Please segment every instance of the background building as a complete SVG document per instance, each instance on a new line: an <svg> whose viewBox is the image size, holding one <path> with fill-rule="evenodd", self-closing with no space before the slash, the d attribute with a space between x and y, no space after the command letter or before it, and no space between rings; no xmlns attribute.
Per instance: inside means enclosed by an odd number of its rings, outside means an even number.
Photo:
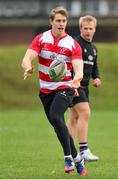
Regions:
<svg viewBox="0 0 118 180"><path fill-rule="evenodd" d="M62 0L24 0L4 0L0 0L0 44L11 44L18 43L16 44L22 43L26 43L30 42L33 35L44 31L50 28L48 21L48 15L51 9L58 5L60 5L66 7L69 12L70 17L67 29L68 32L74 37L79 33L78 22L79 17L83 15L91 15L95 16L98 20L98 23L96 35L94 40L97 41L106 41L104 42L118 41L118 35L117 31L118 25L118 0Z"/></svg>

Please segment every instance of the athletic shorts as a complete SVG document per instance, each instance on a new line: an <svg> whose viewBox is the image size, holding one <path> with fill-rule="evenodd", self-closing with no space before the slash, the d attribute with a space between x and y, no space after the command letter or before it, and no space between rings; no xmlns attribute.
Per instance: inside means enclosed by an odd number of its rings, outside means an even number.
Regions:
<svg viewBox="0 0 118 180"><path fill-rule="evenodd" d="M49 110L53 102L56 105L54 106L59 106L57 107L58 111L61 105L62 107L62 103L64 103L63 105L65 108L66 109L71 106L74 96L75 92L73 89L65 89L61 90L55 91L49 94L48 94L41 92L40 91L39 96L41 100L45 110L46 114L49 115ZM60 105L59 103L60 101Z"/></svg>
<svg viewBox="0 0 118 180"><path fill-rule="evenodd" d="M75 96L73 99L73 101L72 106L78 103L85 102L89 102L89 92L88 87L83 88L79 87L78 90L79 96Z"/></svg>

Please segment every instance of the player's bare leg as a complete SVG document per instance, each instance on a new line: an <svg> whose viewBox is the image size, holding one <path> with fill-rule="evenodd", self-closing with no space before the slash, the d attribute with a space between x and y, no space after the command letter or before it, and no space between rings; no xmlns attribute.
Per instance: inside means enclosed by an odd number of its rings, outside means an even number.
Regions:
<svg viewBox="0 0 118 180"><path fill-rule="evenodd" d="M90 114L90 110L89 103L87 102L82 102L77 104L72 108L70 108L69 113L69 120L67 124L68 126L69 131L73 138L78 140L80 145L80 152L82 152L85 160L90 161L94 161L100 159L97 156L93 155L88 147L87 143L88 137L88 126Z"/></svg>
<svg viewBox="0 0 118 180"><path fill-rule="evenodd" d="M88 102L81 102L83 103L79 103L77 104L73 107L75 111L76 111L78 115L77 122L76 127L77 125L77 137L80 143L83 142L87 142L88 134L88 125L90 114L90 110Z"/></svg>
<svg viewBox="0 0 118 180"><path fill-rule="evenodd" d="M78 112L73 108L69 108L69 120L67 122L67 126L71 135L75 141L77 138L77 133L78 127L77 129L78 117Z"/></svg>
<svg viewBox="0 0 118 180"><path fill-rule="evenodd" d="M77 138L81 144L81 142L87 142L88 132L88 124L90 113L90 109L88 103L89 102L85 102L83 103L79 103L74 106L74 107L69 109L69 121L67 123L68 128L70 132L70 133L74 139Z"/></svg>

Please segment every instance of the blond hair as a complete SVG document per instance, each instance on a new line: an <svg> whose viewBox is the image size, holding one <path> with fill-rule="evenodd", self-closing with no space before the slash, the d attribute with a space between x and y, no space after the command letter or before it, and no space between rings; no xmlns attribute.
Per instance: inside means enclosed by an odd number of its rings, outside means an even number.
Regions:
<svg viewBox="0 0 118 180"><path fill-rule="evenodd" d="M49 15L49 18L53 20L56 14L58 14L58 13L66 17L67 19L68 17L68 11L62 6L58 6L53 9L51 11Z"/></svg>
<svg viewBox="0 0 118 180"><path fill-rule="evenodd" d="M89 15L85 15L87 16L80 17L79 21L79 25L80 29L82 26L82 22L86 22L84 21L90 22L94 22L96 28L97 22L97 21L95 17Z"/></svg>

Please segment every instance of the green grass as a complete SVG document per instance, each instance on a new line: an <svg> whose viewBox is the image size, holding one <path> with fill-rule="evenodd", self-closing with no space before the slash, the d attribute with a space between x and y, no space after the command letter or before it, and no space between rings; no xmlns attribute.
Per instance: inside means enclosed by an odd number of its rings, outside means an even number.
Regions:
<svg viewBox="0 0 118 180"><path fill-rule="evenodd" d="M118 106L116 99L117 95L118 84L117 82L118 78L117 77L118 61L117 54L118 44L112 43L113 44L100 43L96 44L96 45L98 49L98 62L102 84L100 88L95 88L91 86L90 87L91 104L93 108L106 109L110 108L111 109L116 109Z"/></svg>
<svg viewBox="0 0 118 180"><path fill-rule="evenodd" d="M37 59L35 62L35 71L33 76L26 81L23 80L23 70L21 67L21 62L28 45L18 45L14 46L4 46L0 47L0 81L1 85L0 90L0 108L4 109L13 107L16 108L23 108L21 107L34 108L34 109L39 105L38 94L38 82L37 63ZM90 85L91 99L90 97L92 109L116 109L118 106L118 101L116 100L117 94L118 85L117 81L118 61L117 55L118 47L118 43L109 43L111 44L105 43L97 43L96 45L98 49L98 63L99 65L102 82L102 86L101 87L97 89L91 86Z"/></svg>
<svg viewBox="0 0 118 180"><path fill-rule="evenodd" d="M63 167L63 153L59 143L52 128L48 122L41 107L39 110L8 110L0 111L0 179L79 179L85 179L78 175L76 171L70 174L65 174ZM89 142L90 146L94 153L100 156L100 160L97 162L86 163L86 167L88 172L86 179L114 179L118 177L118 128L118 111L93 111L92 114L89 126L90 127L89 134Z"/></svg>
<svg viewBox="0 0 118 180"><path fill-rule="evenodd" d="M32 108L40 103L37 101L36 92L38 97L38 75L37 71L38 67L36 65L35 73L34 71L34 76L26 81L23 80L23 74L24 72L21 66L22 60L25 53L26 49L28 46L24 45L17 45L15 46L6 46L0 47L0 70L1 74L0 79L1 84L0 91L0 107L3 108L10 108L11 106L15 108L16 107L21 108L19 107L24 107L28 106ZM35 64L37 65L37 62L36 60Z"/></svg>

